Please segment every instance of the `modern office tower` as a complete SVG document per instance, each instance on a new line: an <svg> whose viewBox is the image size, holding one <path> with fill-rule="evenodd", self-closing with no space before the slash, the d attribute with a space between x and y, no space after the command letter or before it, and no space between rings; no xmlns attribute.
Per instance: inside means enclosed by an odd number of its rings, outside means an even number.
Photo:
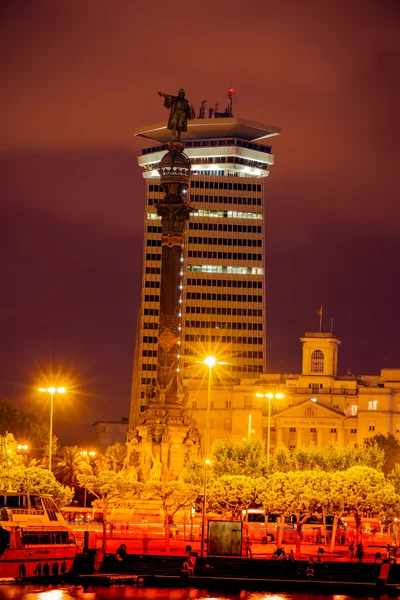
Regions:
<svg viewBox="0 0 400 600"><path fill-rule="evenodd" d="M237 379L253 379L265 370L266 321L265 272L265 251L264 246L265 228L264 183L274 160L269 143L270 138L280 134L280 129L239 118L230 117L192 120L188 125L188 131L182 135L186 152L191 162L192 174L189 191L192 210L186 233L182 262L180 375L183 379L204 379L204 369L199 363L210 353L226 364L219 371L219 377L231 383ZM158 170L161 159L165 155L170 134L164 122L135 130L135 135L154 141L154 145L144 148L138 162L146 182L146 204L140 317L137 336L131 406L131 422L146 408L150 384L155 377L157 367L157 342L160 293L161 229L155 206L162 197Z"/></svg>

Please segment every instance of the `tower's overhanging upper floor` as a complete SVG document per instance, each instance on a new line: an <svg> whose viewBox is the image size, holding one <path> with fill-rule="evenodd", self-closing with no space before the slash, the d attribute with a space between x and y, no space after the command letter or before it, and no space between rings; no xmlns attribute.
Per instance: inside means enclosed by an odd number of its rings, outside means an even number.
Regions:
<svg viewBox="0 0 400 600"><path fill-rule="evenodd" d="M238 175L245 177L266 177L268 173L268 166L274 163L274 156L271 152L271 148L266 142L273 137L281 134L280 128L266 125L253 121L233 117L217 119L197 119L188 123L188 131L182 133L182 138L185 143L185 151L191 160L192 170L204 172L208 170L214 174L219 170L223 171L227 174ZM144 170L143 177L148 178L159 178L158 167L160 161L167 151L167 143L170 137L166 122L161 122L153 125L141 127L134 131L134 135L161 143L142 150L142 155L138 159L138 163Z"/></svg>

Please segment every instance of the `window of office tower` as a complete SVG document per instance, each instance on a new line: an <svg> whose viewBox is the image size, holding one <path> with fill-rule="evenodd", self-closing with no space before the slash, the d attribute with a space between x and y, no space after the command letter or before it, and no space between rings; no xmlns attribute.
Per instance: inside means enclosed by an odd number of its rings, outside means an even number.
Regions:
<svg viewBox="0 0 400 600"><path fill-rule="evenodd" d="M311 355L311 372L316 373L322 373L324 370L324 353L320 350L314 350Z"/></svg>

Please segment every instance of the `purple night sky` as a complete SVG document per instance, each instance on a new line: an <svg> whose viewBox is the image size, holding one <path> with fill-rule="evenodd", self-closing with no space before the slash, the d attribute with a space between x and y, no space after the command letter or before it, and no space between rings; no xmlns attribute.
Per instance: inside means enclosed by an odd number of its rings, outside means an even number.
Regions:
<svg viewBox="0 0 400 600"><path fill-rule="evenodd" d="M15 2L6 0L0 9L2 90L0 106L2 121L0 148L2 231L0 395L48 415L48 406L34 389L54 372L74 390L56 405L55 426L128 416L136 320L140 288L145 183L136 162L141 143L131 135L135 128L167 117L157 90L176 94L181 85L197 110L202 99L225 106L227 89L232 84L237 92L234 115L282 127L282 137L271 139L276 160L267 183L267 303L268 371L300 371L300 335L318 328L317 309L323 304L325 330L333 316L335 333L342 341L339 358L340 373L350 366L355 373L378 373L382 367L400 366L398 284L400 257L399 161L400 51L400 10L397 0L276 1L264 0L205 2L133 2L129 0L43 0Z"/></svg>

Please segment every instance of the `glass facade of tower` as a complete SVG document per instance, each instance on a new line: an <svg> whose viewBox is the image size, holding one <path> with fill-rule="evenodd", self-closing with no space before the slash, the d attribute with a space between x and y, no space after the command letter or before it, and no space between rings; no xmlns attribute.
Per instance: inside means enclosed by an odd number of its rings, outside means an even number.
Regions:
<svg viewBox="0 0 400 600"><path fill-rule="evenodd" d="M223 369L224 378L231 383L238 379L254 378L265 370L265 324L264 183L269 167L274 161L270 146L246 138L255 136L245 128L246 121L227 119L234 122L227 137L223 136L225 123L202 137L201 125L196 130L196 136L192 140L190 126L185 141L185 153L189 156L192 166L189 201L193 209L186 232L182 261L180 373L183 381L204 377L204 370L199 370L198 363L211 353L226 364ZM159 144L143 150L138 162L143 169L146 182L146 206L140 318L137 341L131 409L140 412L146 408L148 387L156 374L161 258L161 229L155 207L162 197L157 170L159 163L167 148L166 144ZM158 139L156 130L153 139Z"/></svg>

